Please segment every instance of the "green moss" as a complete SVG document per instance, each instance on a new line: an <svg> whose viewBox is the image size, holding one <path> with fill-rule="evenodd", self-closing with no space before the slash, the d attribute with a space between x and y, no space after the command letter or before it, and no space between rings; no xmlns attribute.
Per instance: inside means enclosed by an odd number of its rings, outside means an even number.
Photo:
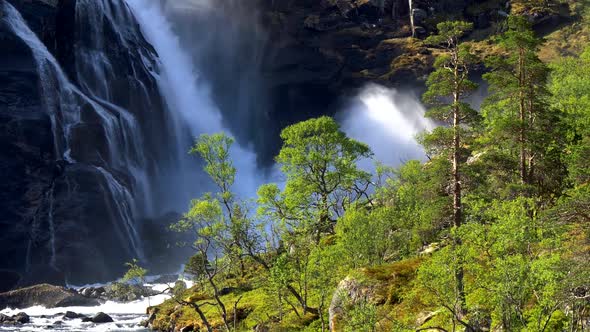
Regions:
<svg viewBox="0 0 590 332"><path fill-rule="evenodd" d="M275 331L298 331L315 320L316 316L308 315L300 318L292 311L286 313L281 322L277 323L280 312L276 307L269 305L273 300L261 285L251 290L236 290L220 298L226 307L229 317L233 317L234 305L237 301L238 330L243 331L248 331L259 325L264 325ZM153 323L153 329L158 330L168 330L173 322L177 328L187 326L204 327L198 313L191 307L179 305L175 300L171 299L156 307L158 311L157 317ZM223 322L217 307L203 304L202 309L210 324L216 327L221 327ZM181 296L182 300L200 303L213 302L212 298L205 296L195 287L188 290Z"/></svg>

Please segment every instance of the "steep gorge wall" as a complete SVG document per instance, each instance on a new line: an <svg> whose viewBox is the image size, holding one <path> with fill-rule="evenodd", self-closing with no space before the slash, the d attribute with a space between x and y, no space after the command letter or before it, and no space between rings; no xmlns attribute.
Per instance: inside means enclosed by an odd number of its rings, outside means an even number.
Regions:
<svg viewBox="0 0 590 332"><path fill-rule="evenodd" d="M170 125L154 76L157 58L152 48L143 38L136 23L120 0L104 1L112 12L95 12L101 31L96 32L98 22L76 22L84 14L76 11L76 0L34 0L30 1L10 0L60 65L68 79L60 78L59 70L45 58L40 66L38 54L13 31L5 6L0 14L0 40L4 48L0 54L0 210L0 240L2 244L0 256L0 284L5 288L44 281L59 283L81 283L110 279L121 273L124 262L137 257L143 252L141 243L136 243L142 231L139 219L148 217L148 206L132 206L153 204L142 197L148 185L139 182L157 177L159 168L174 162L170 147L178 134L167 129ZM116 26L114 17L124 21L125 29ZM99 43L92 39L96 35L104 40ZM80 118L68 124L72 116ZM100 2L85 2L91 6Z"/></svg>

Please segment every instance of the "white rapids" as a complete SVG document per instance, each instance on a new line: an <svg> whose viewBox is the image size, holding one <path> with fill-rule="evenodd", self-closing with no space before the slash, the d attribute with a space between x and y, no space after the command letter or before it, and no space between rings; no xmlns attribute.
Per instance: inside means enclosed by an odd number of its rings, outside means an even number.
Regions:
<svg viewBox="0 0 590 332"><path fill-rule="evenodd" d="M47 308L40 306L35 306L23 309L7 309L0 311L0 314L11 316L23 312L30 316L31 322L20 326L0 325L0 331L17 331L21 332L54 331L67 331L72 332L93 331L97 332L116 331L120 332L133 331L150 331L139 324L148 318L146 311L148 307L160 304L171 297L166 293L143 298L139 300L131 302L122 302L108 301L98 306L90 307L79 307ZM90 317L100 312L106 313L113 318L114 322L110 323L97 324L89 322L84 322L80 319L68 319L62 318L67 310ZM171 284L157 283L146 283L145 286L149 287L158 292L162 292L172 286ZM74 286L70 287L78 289L86 287L94 287L105 286L102 284L94 284L96 285ZM180 278L186 283L187 287L192 287L193 283L189 280ZM145 278L148 280L156 280L159 276Z"/></svg>

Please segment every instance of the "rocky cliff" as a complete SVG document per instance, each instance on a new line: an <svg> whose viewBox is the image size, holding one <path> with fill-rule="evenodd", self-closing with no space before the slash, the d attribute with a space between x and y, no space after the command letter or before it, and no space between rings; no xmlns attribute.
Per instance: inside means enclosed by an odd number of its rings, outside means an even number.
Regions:
<svg viewBox="0 0 590 332"><path fill-rule="evenodd" d="M22 17L3 1L0 5L0 38L3 48L0 54L0 206L1 243L0 265L3 288L11 288L16 283L23 285L44 281L56 283L81 283L112 278L122 272L124 262L143 254L139 238L142 230L139 221L147 210L140 196L147 190L145 180L154 176L157 167L173 158L167 149L175 139L174 132L156 129L169 124L154 76L156 54L142 36L131 14L121 1L34 0L30 1L9 0Z"/></svg>

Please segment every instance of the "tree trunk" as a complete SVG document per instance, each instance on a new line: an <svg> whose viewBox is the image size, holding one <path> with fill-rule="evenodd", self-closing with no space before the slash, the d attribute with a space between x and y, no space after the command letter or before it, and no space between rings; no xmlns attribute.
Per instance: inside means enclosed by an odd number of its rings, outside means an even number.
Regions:
<svg viewBox="0 0 590 332"><path fill-rule="evenodd" d="M453 188L453 218L454 226L457 230L462 224L462 193L460 169L459 165L460 159L460 121L461 116L460 109L460 100L461 82L460 73L457 61L454 68L455 84L455 90L453 94L454 101L453 110L453 147L452 166ZM459 314L461 318L466 314L466 297L464 287L464 271L461 257L459 257L459 263L455 272L457 292L459 304ZM455 245L460 246L462 242L461 238L455 234ZM458 59L458 54L455 54L455 59Z"/></svg>
<svg viewBox="0 0 590 332"><path fill-rule="evenodd" d="M526 157L527 159L526 148L526 135L525 131L526 115L525 99L526 99L525 91L524 91L526 82L525 75L524 50L521 49L519 55L519 92L519 135L520 153L519 157L520 180L522 184L528 184Z"/></svg>
<svg viewBox="0 0 590 332"><path fill-rule="evenodd" d="M208 321L205 315L199 306L200 305L194 304L190 306L192 306L198 314L201 320L206 327L207 331L209 332L213 332L213 328L212 327Z"/></svg>
<svg viewBox="0 0 590 332"><path fill-rule="evenodd" d="M226 308L223 302L221 301L218 288L214 281L212 276L209 276L209 282L212 287L214 291L214 297L221 311L222 317L224 324L228 331L232 330L231 329L231 328L228 321L227 312Z"/></svg>
<svg viewBox="0 0 590 332"><path fill-rule="evenodd" d="M307 307L306 303L304 299L294 287L290 285L285 285L285 286L290 293L294 296L302 307L307 312L317 315L319 314L319 310L315 308L311 307ZM265 270L270 271L270 266L262 259L257 255L251 251L249 249L248 255L264 268Z"/></svg>

